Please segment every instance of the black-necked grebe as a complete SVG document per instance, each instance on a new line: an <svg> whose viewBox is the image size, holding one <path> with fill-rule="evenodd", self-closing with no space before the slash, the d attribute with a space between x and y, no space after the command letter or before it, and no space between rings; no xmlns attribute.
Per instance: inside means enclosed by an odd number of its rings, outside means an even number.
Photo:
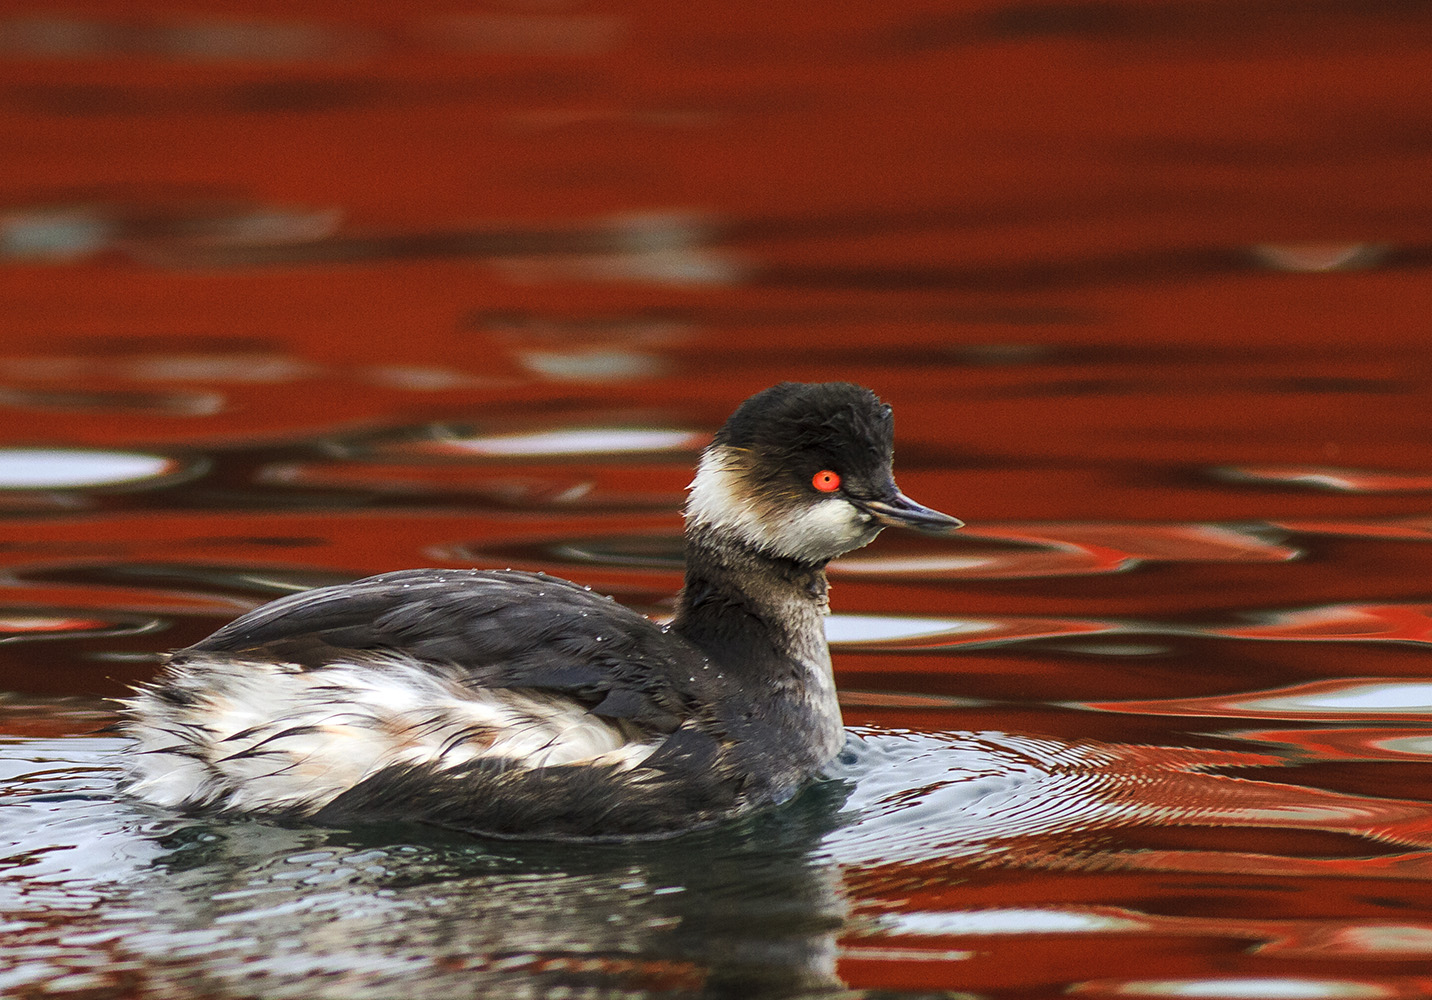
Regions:
<svg viewBox="0 0 1432 1000"><path fill-rule="evenodd" d="M844 738L822 618L828 612L825 564L871 541L886 524L942 533L961 523L903 497L892 478L893 422L890 407L855 385L783 383L749 398L726 422L701 457L685 509L686 574L675 617L665 628L582 587L539 572L427 569L395 572L282 598L241 617L208 638L171 655L163 675L126 704L121 729L138 741L128 759L130 794L169 807L274 816L333 824L383 820L419 821L499 837L610 838L666 835L718 821L789 797L838 754Z"/></svg>

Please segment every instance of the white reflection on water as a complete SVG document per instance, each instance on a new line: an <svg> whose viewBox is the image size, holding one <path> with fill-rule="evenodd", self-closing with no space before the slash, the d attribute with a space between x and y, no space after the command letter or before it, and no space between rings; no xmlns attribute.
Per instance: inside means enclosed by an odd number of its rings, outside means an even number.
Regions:
<svg viewBox="0 0 1432 1000"><path fill-rule="evenodd" d="M1002 644L1034 639L1076 639L1095 634L1117 633L1125 628L1121 623L1067 619L1009 616L998 618L939 618L916 616L833 613L824 620L828 643L847 649L907 649Z"/></svg>
<svg viewBox="0 0 1432 1000"><path fill-rule="evenodd" d="M1432 683L1412 682L1383 682L1379 683L1351 683L1285 697L1249 699L1241 703L1249 709L1320 714L1331 712L1363 714L1369 711L1425 713L1432 709Z"/></svg>
<svg viewBox="0 0 1432 1000"><path fill-rule="evenodd" d="M25 211L13 211L0 216L0 257L27 260L70 261L98 252L110 241L117 229L113 221L81 208L35 209ZM4 29L0 26L0 40Z"/></svg>
<svg viewBox="0 0 1432 1000"><path fill-rule="evenodd" d="M1231 466L1215 470L1215 475L1232 481L1281 486L1298 486L1338 492L1359 494L1418 493L1432 492L1432 474L1399 470L1379 470L1353 469L1317 466Z"/></svg>
<svg viewBox="0 0 1432 1000"><path fill-rule="evenodd" d="M700 216L681 212L654 212L619 216L597 226L579 223L572 227L575 233L599 234L608 244L599 252L583 252L579 244L574 244L565 252L546 252L536 256L501 255L492 264L509 279L523 283L594 281L636 282L673 287L727 286L742 282L748 269L745 261L730 250L712 245L720 237L716 224Z"/></svg>
<svg viewBox="0 0 1432 1000"><path fill-rule="evenodd" d="M706 443L705 437L686 430L635 428L572 428L551 431L473 438L454 438L444 442L456 450L481 456L526 457L621 454L674 451L693 451Z"/></svg>
<svg viewBox="0 0 1432 1000"><path fill-rule="evenodd" d="M163 354L131 359L117 366L118 373L133 380L171 382L229 382L263 384L283 384L317 376L322 372L321 366L305 360L278 354L188 355Z"/></svg>
<svg viewBox="0 0 1432 1000"><path fill-rule="evenodd" d="M1097 984L1095 992L1134 997L1179 997L1206 1000L1355 1000L1401 996L1406 995L1372 983L1343 980L1282 977L1250 978L1159 980L1134 981L1116 984ZM1076 995L1086 991L1076 988L1072 992Z"/></svg>
<svg viewBox="0 0 1432 1000"><path fill-rule="evenodd" d="M168 457L140 453L75 449L12 449L0 449L0 489L60 489L109 486L153 479L178 471L179 463Z"/></svg>
<svg viewBox="0 0 1432 1000"><path fill-rule="evenodd" d="M828 643L865 643L942 636L965 636L994 632L999 628L994 622L987 620L930 618L910 616L844 614L836 613L825 618L825 629Z"/></svg>
<svg viewBox="0 0 1432 1000"><path fill-rule="evenodd" d="M1319 720L1332 721L1345 717L1367 718L1386 717L1432 718L1432 683L1399 679L1362 678L1311 682L1280 689L1201 698L1089 703L1088 708L1140 714Z"/></svg>
<svg viewBox="0 0 1432 1000"><path fill-rule="evenodd" d="M1001 908L939 912L912 912L896 913L877 918L876 925L880 930L895 934L940 936L1054 934L1123 932L1143 929L1145 923L1119 916L1073 909Z"/></svg>
<svg viewBox="0 0 1432 1000"><path fill-rule="evenodd" d="M1376 748L1398 754L1403 754L1415 756L1432 757L1432 736L1420 735L1416 736L1398 737L1378 741L1373 744Z"/></svg>
<svg viewBox="0 0 1432 1000"><path fill-rule="evenodd" d="M603 382L655 377L665 373L669 365L658 355L616 347L603 348L576 348L563 351L551 350L522 350L515 352L519 363L530 372L554 381L587 382Z"/></svg>
<svg viewBox="0 0 1432 1000"><path fill-rule="evenodd" d="M1324 953L1382 956L1418 956L1432 960L1432 927L1409 925L1370 925L1339 928L1324 939L1317 942L1318 950Z"/></svg>
<svg viewBox="0 0 1432 1000"><path fill-rule="evenodd" d="M1364 268L1373 266L1385 258L1391 248L1387 245L1375 243L1295 243L1291 244L1260 244L1253 248L1254 257L1270 269L1300 273L1317 273Z"/></svg>
<svg viewBox="0 0 1432 1000"><path fill-rule="evenodd" d="M927 577L944 574L957 574L999 565L1002 560L992 556L931 555L919 554L902 556L847 556L832 564L831 570L839 575L898 576Z"/></svg>

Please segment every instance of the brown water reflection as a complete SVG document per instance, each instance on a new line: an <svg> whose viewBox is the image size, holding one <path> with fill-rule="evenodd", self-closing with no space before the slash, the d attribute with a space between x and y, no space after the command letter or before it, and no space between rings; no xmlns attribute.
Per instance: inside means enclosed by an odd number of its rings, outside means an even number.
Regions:
<svg viewBox="0 0 1432 1000"><path fill-rule="evenodd" d="M1321 998L1432 996L1432 685L1428 685L1432 391L1426 9L1412 2L982 3L689 8L666 5L194 5L182 12L107 0L71 10L25 0L0 17L0 689L2 993L26 997L614 995ZM901 485L970 524L950 541L886 538L833 567L832 641L853 743L826 786L755 825L648 851L498 848L412 830L324 831L165 816L114 798L105 697L153 674L158 657L279 593L410 565L524 566L578 579L660 617L680 580L679 505L695 453L737 400L781 378L859 380L895 404Z"/></svg>

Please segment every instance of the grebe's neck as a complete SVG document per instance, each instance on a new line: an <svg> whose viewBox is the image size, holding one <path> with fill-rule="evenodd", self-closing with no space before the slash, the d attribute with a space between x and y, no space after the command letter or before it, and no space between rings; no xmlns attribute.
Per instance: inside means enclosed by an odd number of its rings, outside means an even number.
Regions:
<svg viewBox="0 0 1432 1000"><path fill-rule="evenodd" d="M672 628L690 642L734 672L754 676L785 659L830 673L822 617L827 611L826 558L805 552L799 527L771 509L749 453L717 442L703 452L685 508L685 582Z"/></svg>
<svg viewBox="0 0 1432 1000"><path fill-rule="evenodd" d="M673 629L705 655L740 695L741 714L727 722L739 729L754 719L795 739L787 748L791 761L818 768L838 753L845 739L824 623L828 608L824 564L815 565L770 555L719 533L688 524L686 543L687 569Z"/></svg>
<svg viewBox="0 0 1432 1000"><path fill-rule="evenodd" d="M828 613L827 586L824 564L809 564L763 552L717 528L692 523L687 530L685 583L672 627L693 644L734 671L741 672L744 664L755 665L782 657L828 674L831 667L822 618Z"/></svg>

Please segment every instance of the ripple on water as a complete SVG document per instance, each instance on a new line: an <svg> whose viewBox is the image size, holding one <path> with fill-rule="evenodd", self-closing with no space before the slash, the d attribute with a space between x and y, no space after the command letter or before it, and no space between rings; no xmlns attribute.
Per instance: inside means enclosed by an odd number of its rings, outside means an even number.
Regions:
<svg viewBox="0 0 1432 1000"><path fill-rule="evenodd" d="M1333 604L1309 608L1259 614L1254 625L1221 627L1215 633L1229 638L1307 641L1373 641L1426 642L1432 639L1432 603Z"/></svg>
<svg viewBox="0 0 1432 1000"><path fill-rule="evenodd" d="M1324 830L1373 840L1348 866L1378 867L1377 840L1432 847L1432 835L1418 805L1214 774L1216 767L1277 768L1284 762L1269 754L1062 741L996 732L859 731L827 780L789 806L737 828L656 844L586 848L493 843L393 827L364 834L177 816L116 797L118 739L11 739L0 744L1 902L11 921L8 939L25 958L5 975L10 988L90 973L119 990L126 970L143 966L159 984L201 983L215 996L257 989L271 996L384 996L399 986L413 996L443 996L457 987L538 991L574 981L593 988L709 990L713 984L758 974L773 982L834 985L837 929L876 900L850 900L841 886L853 871L924 871L897 913L878 907L844 950L855 960L964 961L942 942L952 937L1024 939L1027 935L1152 936L1248 940L1311 948L1314 930L1348 948L1411 955L1432 929L1355 921L1300 925L1155 917L1130 909L1055 905L969 909L946 897L961 868L997 865L1059 869L1155 866L1166 872L1206 870L1217 851L1123 851L1100 834L1150 825ZM1224 864L1235 871L1247 857L1231 849Z"/></svg>
<svg viewBox="0 0 1432 1000"><path fill-rule="evenodd" d="M1104 523L1006 524L986 522L967 527L932 551L927 546L916 552L882 551L887 545L846 556L829 565L832 577L895 582L934 582L947 579L999 580L1123 573L1149 563L1283 563L1299 558L1303 552L1282 542L1285 532L1264 526L1198 523L1172 524ZM682 537L666 527L638 535L622 533L594 536L567 535L557 540L536 539L517 546L472 546L453 551L472 559L526 557L550 566L604 566L678 571L682 565ZM674 508L680 499L674 493L669 502Z"/></svg>
<svg viewBox="0 0 1432 1000"><path fill-rule="evenodd" d="M979 856L982 863L995 863L1003 855L1062 867L1090 849L1077 844L1099 831L1148 826L1224 827L1325 832L1353 838L1370 838L1425 848L1432 847L1432 824L1420 802L1328 791L1277 781L1286 760L1268 753L1097 743L1080 744L995 733L921 733L872 731L834 773L855 785L846 804L860 819L828 836L825 845L841 862L880 865ZM1265 779L1235 778L1216 773L1219 768L1268 769ZM1102 864L1121 865L1140 856L1096 847ZM1166 852L1161 865L1178 871L1180 852Z"/></svg>
<svg viewBox="0 0 1432 1000"><path fill-rule="evenodd" d="M590 847L486 843L406 828L385 828L368 835L241 821L212 821L176 816L115 797L115 739L9 740L0 745L0 854L0 904L11 917L6 940L18 961L0 979L8 990L44 982L53 996L90 988L121 996L131 969L144 968L146 995L253 995L307 997L448 996L495 989L505 996L548 995L556 988L693 993L734 977L804 988L834 985L834 937L844 909L833 874L807 861L812 832L773 829L773 838L713 835L684 846ZM811 812L816 830L828 823L829 809Z"/></svg>
<svg viewBox="0 0 1432 1000"><path fill-rule="evenodd" d="M1150 980L1100 981L1074 985L1068 992L1075 996L1155 997L1162 998L1195 998L1199 1000L1394 1000L1418 995L1378 981L1364 980L1268 976L1239 978L1231 977Z"/></svg>
<svg viewBox="0 0 1432 1000"><path fill-rule="evenodd" d="M1340 678L1299 684L1275 690L1198 698L1090 703L1089 707L1107 711L1178 716L1206 716L1265 719L1300 719L1332 722L1398 719L1432 723L1432 682L1412 681L1400 678Z"/></svg>
<svg viewBox="0 0 1432 1000"><path fill-rule="evenodd" d="M1432 492L1432 474L1412 471L1352 469L1327 466L1236 466L1215 470L1216 474L1229 481L1259 485L1293 487L1365 495Z"/></svg>
<svg viewBox="0 0 1432 1000"><path fill-rule="evenodd" d="M988 645L1035 639L1057 639L1122 631L1120 624L1074 619L1036 618L1012 616L1000 618L938 618L918 616L831 613L824 621L827 638L833 648L864 651L936 649Z"/></svg>

